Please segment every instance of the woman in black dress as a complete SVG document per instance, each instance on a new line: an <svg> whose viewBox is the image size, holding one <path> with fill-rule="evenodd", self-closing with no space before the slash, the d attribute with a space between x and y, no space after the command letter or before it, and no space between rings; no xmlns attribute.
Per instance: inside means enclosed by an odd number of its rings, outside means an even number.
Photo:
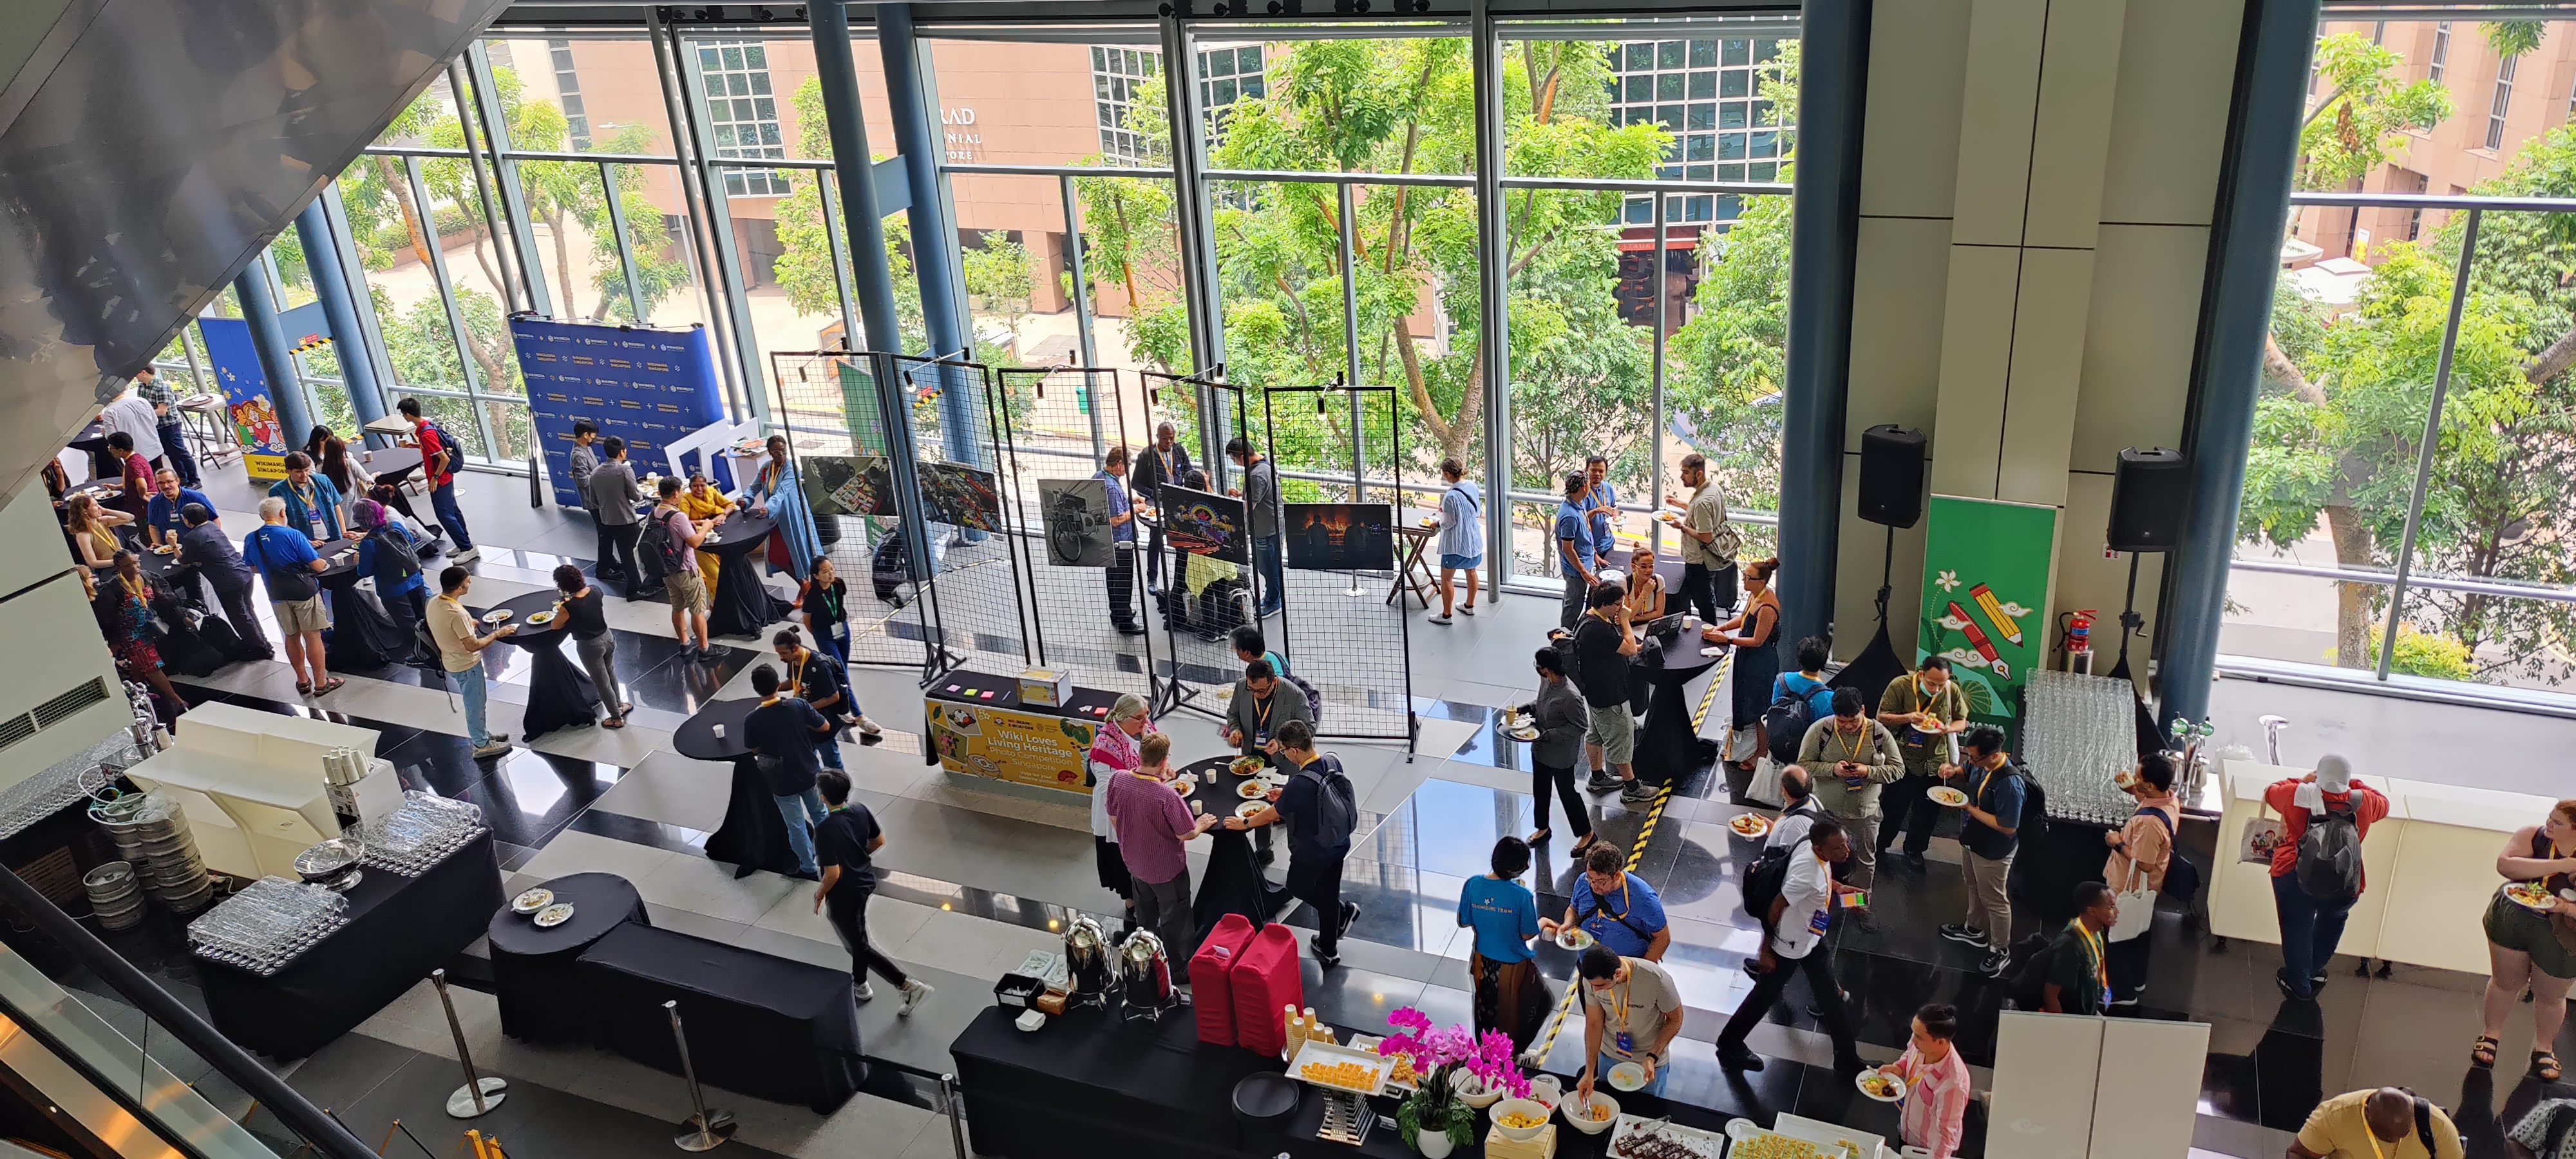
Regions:
<svg viewBox="0 0 2576 1159"><path fill-rule="evenodd" d="M1735 766L1750 774L1770 745L1761 724L1780 663L1776 640L1780 607L1771 582L1779 564L1776 557L1744 563L1742 580L1749 597L1743 612L1721 624L1703 627L1704 640L1733 646L1732 683L1732 718L1735 731L1751 728L1756 734L1753 754Z"/></svg>

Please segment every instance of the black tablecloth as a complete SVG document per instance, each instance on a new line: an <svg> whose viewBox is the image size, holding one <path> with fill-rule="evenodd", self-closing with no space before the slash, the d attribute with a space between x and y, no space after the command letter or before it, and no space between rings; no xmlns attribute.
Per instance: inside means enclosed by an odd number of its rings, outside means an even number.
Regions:
<svg viewBox="0 0 2576 1159"><path fill-rule="evenodd" d="M847 1100L866 1077L850 973L776 957L698 937L631 923L617 926L577 959L597 1042L636 1061L678 1074L677 1049L661 1002L678 1000L696 1074L704 1084L779 1102L802 1103L825 1115Z"/></svg>
<svg viewBox="0 0 2576 1159"><path fill-rule="evenodd" d="M1683 631L1663 643L1648 637L1642 656L1661 655L1661 668L1647 664L1654 685L1647 716L1639 729L1635 744L1634 769L1639 778L1650 783L1675 783L1716 759L1716 744L1700 737L1692 723L1693 706L1685 695L1685 684L1717 664L1719 657L1700 654L1708 646L1696 631Z"/></svg>
<svg viewBox="0 0 2576 1159"><path fill-rule="evenodd" d="M734 865L737 878L762 869L789 875L800 868L788 842L786 823L744 740L743 720L760 702L754 698L710 702L682 724L672 737L674 750L691 759L732 763L727 812L719 828L710 835L704 847L707 857ZM726 734L719 739L713 732L720 723Z"/></svg>
<svg viewBox="0 0 2576 1159"><path fill-rule="evenodd" d="M1187 1010L1151 1022L1125 1023L1117 1014L1095 1008L1074 1009L1035 1032L1021 1032L1011 1023L1019 1011L988 1006L951 1044L975 1152L1026 1159L1048 1156L1230 1156L1277 1153L1248 1150L1230 1110L1233 1085L1247 1074L1283 1069L1278 1059L1233 1047L1201 1044Z"/></svg>
<svg viewBox="0 0 2576 1159"><path fill-rule="evenodd" d="M988 707L1022 710L1018 675L1005 676L959 668L941 675L924 691L935 699L972 703ZM1044 708L1030 706L1025 711L1048 711ZM993 694L988 698L982 694L988 691Z"/></svg>
<svg viewBox="0 0 2576 1159"><path fill-rule="evenodd" d="M502 887L493 840L487 832L414 879L369 867L349 893L349 922L275 974L264 977L228 965L194 959L214 1027L239 1044L279 1059L300 1058L342 1036L453 958L484 933L493 909L502 904Z"/></svg>
<svg viewBox="0 0 2576 1159"><path fill-rule="evenodd" d="M107 434L102 421L93 421L66 444L67 449L86 452L91 458L92 478L117 478L121 473L121 463L107 453L106 442Z"/></svg>
<svg viewBox="0 0 2576 1159"><path fill-rule="evenodd" d="M544 882L556 901L574 905L574 916L553 929L538 929L530 915L517 914L506 904L494 911L486 927L495 993L504 1031L512 1037L543 1042L587 1041L589 1035L578 958L593 944L623 923L651 924L638 890L627 879L608 873L580 873Z"/></svg>
<svg viewBox="0 0 2576 1159"><path fill-rule="evenodd" d="M522 736L530 740L559 728L594 724L600 702L595 685L582 667L562 650L570 638L566 617L559 617L542 626L529 623L530 616L552 609L559 593L551 588L521 595L488 608L473 609L478 617L491 610L508 610L514 614L506 623L518 624L518 630L503 640L527 650L531 659L528 700L523 715Z"/></svg>
<svg viewBox="0 0 2576 1159"><path fill-rule="evenodd" d="M332 565L318 577L330 605L332 626L326 634L326 660L331 671L374 670L398 662L412 652L412 640L357 586L361 577L354 557L345 563L330 560L335 553L358 548L360 540L345 536L314 546L314 552Z"/></svg>
<svg viewBox="0 0 2576 1159"><path fill-rule="evenodd" d="M709 631L714 635L752 635L783 617L788 606L772 597L760 580L762 568L755 556L776 524L770 517L745 511L728 518L700 543L699 549L722 560L709 614Z"/></svg>
<svg viewBox="0 0 2576 1159"><path fill-rule="evenodd" d="M1286 887L1267 880L1255 855L1253 838L1262 831L1234 832L1221 826L1208 833L1209 861L1203 878L1194 890L1193 911L1200 931L1212 929L1216 921L1229 912L1243 915L1259 928L1286 903ZM1232 756L1217 756L1190 763L1181 770L1182 774L1201 778L1201 787L1192 795L1210 811L1223 815L1240 805L1237 787L1252 777L1235 775L1228 769ZM1205 772L1216 771L1218 781L1212 786L1203 783Z"/></svg>

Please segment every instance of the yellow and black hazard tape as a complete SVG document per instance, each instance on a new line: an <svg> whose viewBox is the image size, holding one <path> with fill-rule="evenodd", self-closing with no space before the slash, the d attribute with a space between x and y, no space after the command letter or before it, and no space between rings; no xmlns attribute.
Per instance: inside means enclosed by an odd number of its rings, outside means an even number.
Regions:
<svg viewBox="0 0 2576 1159"><path fill-rule="evenodd" d="M315 336L307 339L293 348L292 353L300 354L332 344L332 339L326 336Z"/></svg>
<svg viewBox="0 0 2576 1159"><path fill-rule="evenodd" d="M1579 997L1582 981L1579 975L1569 981L1544 1032L1523 1057L1534 1062L1543 1061L1551 1051ZM1648 810L1625 866L1632 873L1641 861L1643 853L1672 798L1672 786L1668 783L1659 790ZM1732 664L1732 650L1721 661L1693 715L1693 730L1695 734L1704 722L1716 694Z"/></svg>

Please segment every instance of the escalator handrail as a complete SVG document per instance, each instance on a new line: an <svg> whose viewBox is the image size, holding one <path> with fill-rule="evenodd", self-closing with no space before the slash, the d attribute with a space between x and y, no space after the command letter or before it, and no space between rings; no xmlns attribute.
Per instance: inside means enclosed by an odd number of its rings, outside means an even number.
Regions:
<svg viewBox="0 0 2576 1159"><path fill-rule="evenodd" d="M326 1114L236 1043L226 1037L8 868L0 865L0 900L21 912L44 933L69 950L116 991L243 1090L328 1159L375 1159L375 1153L336 1119Z"/></svg>

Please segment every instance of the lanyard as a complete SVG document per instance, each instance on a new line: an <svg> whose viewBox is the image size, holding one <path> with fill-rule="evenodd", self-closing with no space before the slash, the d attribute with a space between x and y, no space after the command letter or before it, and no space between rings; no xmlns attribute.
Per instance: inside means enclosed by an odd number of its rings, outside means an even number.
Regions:
<svg viewBox="0 0 2576 1159"><path fill-rule="evenodd" d="M1268 718L1275 704L1276 689L1271 698L1256 698L1257 725L1258 729L1266 732Z"/></svg>
<svg viewBox="0 0 2576 1159"><path fill-rule="evenodd" d="M837 621L842 619L842 597L828 586L819 591L822 596L827 607L828 618Z"/></svg>
<svg viewBox="0 0 2576 1159"><path fill-rule="evenodd" d="M1844 760L1854 763L1868 763L1861 760L1865 748L1874 750L1875 746L1866 727L1845 744L1845 753ZM1832 731L1835 739L1841 740L1843 735L1838 728Z"/></svg>
<svg viewBox="0 0 2576 1159"><path fill-rule="evenodd" d="M1614 1013L1614 1024L1624 1033L1627 1027L1630 1002L1629 983L1624 981L1613 986Z"/></svg>
<svg viewBox="0 0 2576 1159"><path fill-rule="evenodd" d="M129 579L120 574L119 579L120 585L132 599L139 603L148 603L149 579L140 577Z"/></svg>
<svg viewBox="0 0 2576 1159"><path fill-rule="evenodd" d="M2075 931L2091 957L2097 982L2107 995L2110 987L2107 976L2107 967L2102 937L2090 931L2079 919L2070 921L2070 928Z"/></svg>

